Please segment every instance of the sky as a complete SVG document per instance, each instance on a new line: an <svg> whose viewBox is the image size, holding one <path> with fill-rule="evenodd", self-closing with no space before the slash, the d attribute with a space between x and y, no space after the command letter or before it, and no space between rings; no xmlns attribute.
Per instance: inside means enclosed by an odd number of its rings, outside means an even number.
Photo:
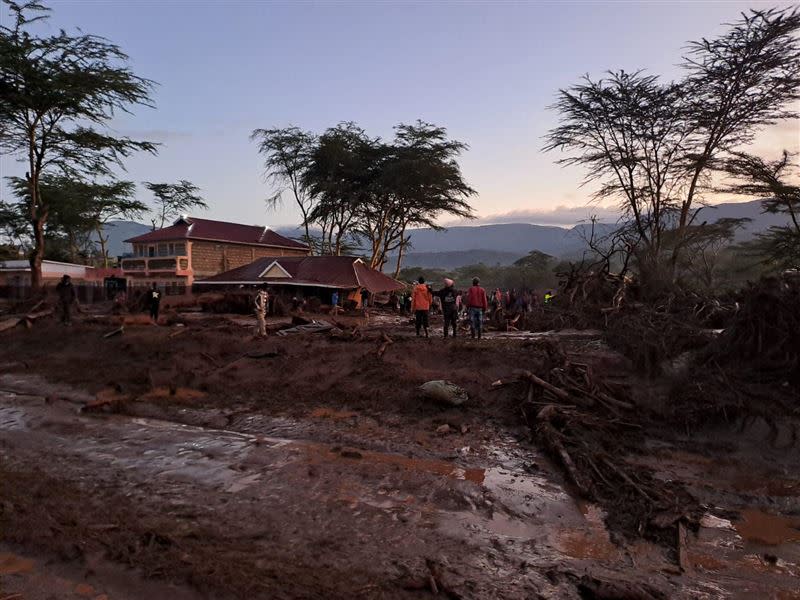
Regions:
<svg viewBox="0 0 800 600"><path fill-rule="evenodd" d="M472 203L480 222L517 221L567 225L599 210L586 208L590 191L581 187L582 170L555 165L558 153L542 153L543 137L558 118L549 108L557 92L587 74L597 77L608 69L645 69L669 79L680 77L679 60L687 41L720 34L744 9L772 5L758 2L587 2L386 2L307 2L148 0L52 0L48 30L80 28L85 32L104 36L123 47L136 74L159 82L154 92L155 109L137 107L133 115L116 118L111 127L119 134L162 143L157 156L139 155L127 161L123 177L135 181L173 182L185 178L199 186L210 208L197 216L277 227L299 224L299 213L288 200L279 210L267 210L264 200L270 194L250 132L254 129L294 125L317 132L343 121L355 121L374 136L391 137L393 125L420 119L446 127L451 137L470 145L459 161L466 179L478 193ZM798 122L781 124L761 134L755 149L776 157L782 148L800 152ZM0 157L0 176L20 174L25 170L8 157ZM139 186L139 198L148 202L147 190Z"/></svg>

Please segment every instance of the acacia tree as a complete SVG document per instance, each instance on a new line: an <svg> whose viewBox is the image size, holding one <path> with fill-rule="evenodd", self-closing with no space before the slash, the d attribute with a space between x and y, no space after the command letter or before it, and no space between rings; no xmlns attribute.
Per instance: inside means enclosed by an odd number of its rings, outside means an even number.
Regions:
<svg viewBox="0 0 800 600"><path fill-rule="evenodd" d="M412 125L401 124L395 127L395 139L390 143L368 137L362 129L351 123L344 123L325 132L312 154L303 177L308 190L315 198L315 204L309 215L309 221L320 224L327 239L326 247L330 253L339 254L343 251L342 241L355 237L365 246L371 267L382 270L391 253L398 251L396 275L400 269L404 250L409 244L408 229L415 226L427 226L439 229L436 220L442 213L469 218L473 211L466 200L476 192L465 183L456 158L467 147L463 143L448 139L444 128L419 121Z"/></svg>
<svg viewBox="0 0 800 600"><path fill-rule="evenodd" d="M151 219L152 230L163 228L167 222L195 208L208 209L207 205L199 193L199 188L187 180L181 180L176 184L143 182L146 188L153 194L155 207L153 211L154 215Z"/></svg>
<svg viewBox="0 0 800 600"><path fill-rule="evenodd" d="M41 286L41 264L45 250L45 228L51 213L50 201L39 185L44 174L57 173L72 177L109 177L114 166L122 167L122 160L137 151L155 152L155 144L111 135L103 129L117 111L128 112L131 105L149 105L153 82L135 75L126 65L128 58L118 46L100 37L80 33L73 35L62 30L56 35L38 36L29 31L32 24L46 17L47 8L35 1L20 4L4 0L11 14L11 26L0 26L0 151L20 157L27 167L25 179L30 200L25 217L29 227L32 244L30 255L32 288Z"/></svg>
<svg viewBox="0 0 800 600"><path fill-rule="evenodd" d="M304 240L313 249L315 244L310 233L310 213L313 208L315 196L311 194L304 182L303 176L308 168L317 140L316 136L311 132L303 131L297 127L287 127L289 128L255 129L249 138L258 143L258 150L264 160L264 175L267 181L273 185L273 193L266 200L267 206L272 209L276 208L283 200L285 193L289 192L300 211L304 230Z"/></svg>
<svg viewBox="0 0 800 600"><path fill-rule="evenodd" d="M377 141L369 138L365 131L352 122L345 122L326 130L320 137L313 151L307 168L302 177L302 184L315 199L315 203L308 216L308 221L322 228L321 250L323 254L341 255L346 246L352 243L360 208L369 202L370 183L374 174L370 169L371 155L375 154Z"/></svg>
<svg viewBox="0 0 800 600"><path fill-rule="evenodd" d="M390 253L397 250L395 277L399 276L405 251L410 244L410 238L407 232L412 227L428 227L440 230L437 220L443 214L464 218L473 218L473 211L467 200L477 192L464 181L457 159L468 147L465 143L449 139L445 128L418 120L414 125L402 124L395 127L395 138L393 146L396 159L389 169L389 185L395 190L399 200L396 204L396 213L387 226L383 244L376 265L382 268Z"/></svg>
<svg viewBox="0 0 800 600"><path fill-rule="evenodd" d="M105 268L109 266L108 239L105 229L109 221L115 219L138 219L147 209L147 205L135 199L135 186L133 182L112 180L106 183L73 179L67 176L45 174L40 181L40 191L48 200L51 211L46 233L51 238L61 236L66 240L71 260L76 262L80 255L92 254L96 242L99 246L99 255ZM10 182L18 201L18 212L23 214L28 211L31 200L27 180L20 178L10 178Z"/></svg>
<svg viewBox="0 0 800 600"><path fill-rule="evenodd" d="M558 162L587 168L585 181L600 183L595 197L619 200L630 236L626 242L635 254L642 278L654 292L660 284L675 281L682 256L693 239L695 221L706 195L711 189L711 173L727 155L749 142L761 127L796 115L788 106L800 97L800 43L796 34L800 27L800 9L750 11L719 38L692 43L683 63L688 75L680 82L663 84L656 76L620 71L596 81L586 77L582 83L560 92L554 107L560 114L560 124L548 133L544 150L561 149L569 154Z"/></svg>
<svg viewBox="0 0 800 600"><path fill-rule="evenodd" d="M799 169L792 156L785 151L780 159L771 161L743 153L738 153L724 163L724 170L737 181L724 190L746 196L763 198L763 211L767 213L786 215L787 221L786 225L772 226L765 232L758 234L753 242L747 245L747 249L760 255L766 263L780 269L800 269L800 186L796 184Z"/></svg>

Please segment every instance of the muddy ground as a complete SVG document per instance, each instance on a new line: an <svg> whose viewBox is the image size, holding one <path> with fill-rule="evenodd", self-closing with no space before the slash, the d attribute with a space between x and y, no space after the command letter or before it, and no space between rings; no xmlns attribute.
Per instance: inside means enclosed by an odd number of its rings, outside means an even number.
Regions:
<svg viewBox="0 0 800 600"><path fill-rule="evenodd" d="M120 336L102 337L116 327L112 317L84 315L69 329L47 320L0 333L0 599L101 598L430 598L559 598L618 597L623 587L631 598L800 598L800 453L782 437L770 444L768 429L757 422L740 431L732 426L682 432L652 424L646 450L621 458L651 468L660 479L681 481L705 508L701 527L687 535L683 568L671 547L607 528L602 509L577 497L555 465L535 446L520 413L521 386L491 387L518 369L535 370L543 359L538 340L524 335L488 335L484 340L416 339L409 324L391 314L374 315L367 325L358 317L339 317L340 325L360 325L360 337L340 340L325 333L253 339L251 318L189 314L157 327L131 321ZM590 333L555 334L573 358L592 365L598 374L632 384L642 410L653 411L661 401L659 382L643 383L627 362ZM415 389L425 381L445 378L467 389L471 400L461 407L442 407L420 398ZM393 340L379 356L385 333Z"/></svg>

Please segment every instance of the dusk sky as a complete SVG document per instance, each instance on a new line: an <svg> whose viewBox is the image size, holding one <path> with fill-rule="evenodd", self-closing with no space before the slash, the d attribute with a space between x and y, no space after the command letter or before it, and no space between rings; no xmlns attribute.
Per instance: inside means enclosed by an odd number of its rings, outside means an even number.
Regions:
<svg viewBox="0 0 800 600"><path fill-rule="evenodd" d="M157 157L142 155L128 161L126 179L165 182L187 179L198 185L211 208L202 216L272 226L295 225L300 217L289 201L282 210L268 212L263 201L269 191L261 176L260 159L248 135L255 128L295 125L318 132L341 121L354 120L372 135L390 136L394 124L422 119L446 127L451 136L471 146L460 162L467 180L479 192L472 204L484 221L570 222L587 215L588 191L580 188L581 170L556 166L557 153L541 153L542 137L557 118L548 108L558 89L577 81L584 73L599 77L606 69L644 69L670 78L679 76L678 63L686 41L716 35L744 9L771 4L752 2L590 2L464 3L335 2L311 3L162 1L59 1L53 2L49 29L81 27L85 32L106 36L130 54L135 73L156 80L155 109L142 108L113 124L118 133L164 143ZM800 152L798 125L794 123L779 126L761 136L758 150L775 157L783 148ZM3 156L2 175L22 173L22 166ZM146 190L140 186L140 199L148 200Z"/></svg>

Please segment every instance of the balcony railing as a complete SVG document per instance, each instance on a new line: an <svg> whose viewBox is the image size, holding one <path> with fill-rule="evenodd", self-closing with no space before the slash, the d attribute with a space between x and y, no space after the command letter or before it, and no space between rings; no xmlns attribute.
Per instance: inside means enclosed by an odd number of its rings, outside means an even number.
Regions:
<svg viewBox="0 0 800 600"><path fill-rule="evenodd" d="M189 261L188 256L180 256L176 257L146 257L126 258L121 261L121 265L123 272L128 272L139 275L148 275L152 273L173 273L177 275L187 275L189 270Z"/></svg>

